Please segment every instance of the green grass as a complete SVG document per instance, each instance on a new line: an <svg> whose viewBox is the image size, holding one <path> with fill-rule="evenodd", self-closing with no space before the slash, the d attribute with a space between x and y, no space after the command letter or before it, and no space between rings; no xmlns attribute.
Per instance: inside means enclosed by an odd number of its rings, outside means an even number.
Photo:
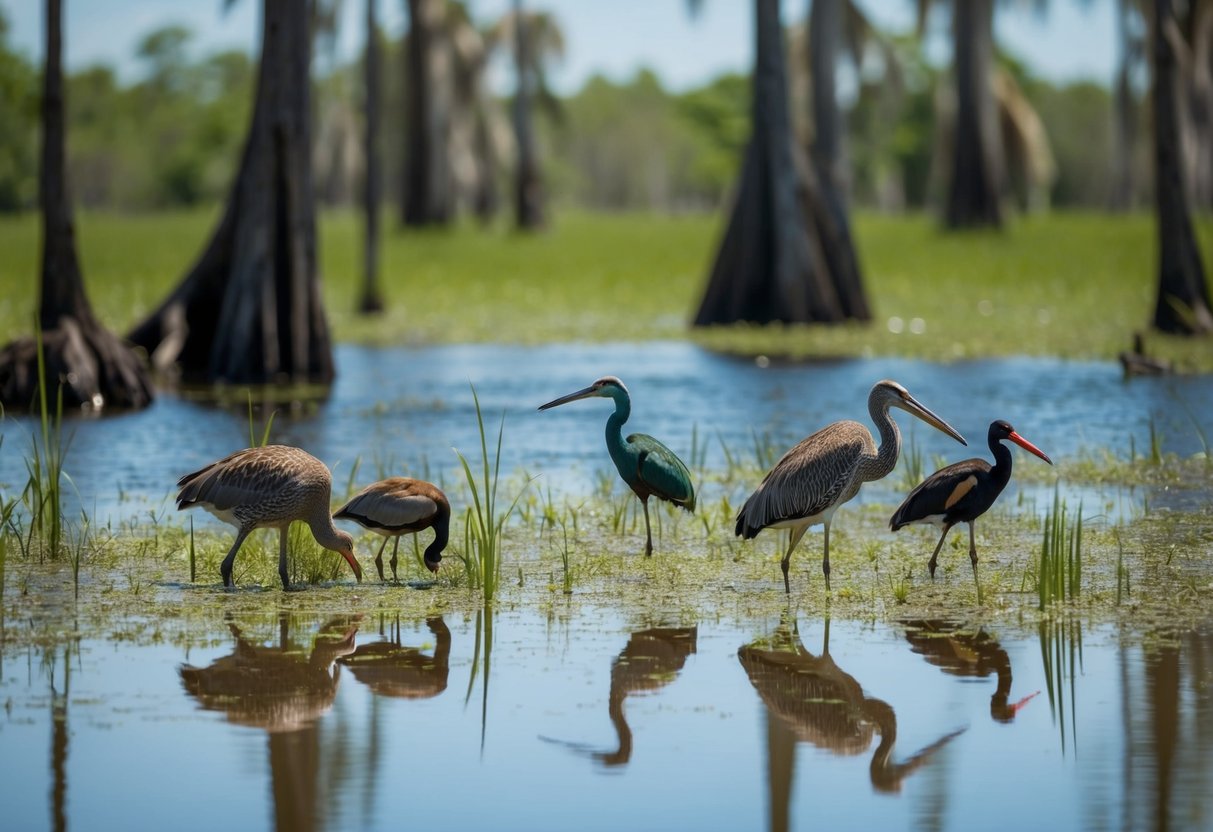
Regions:
<svg viewBox="0 0 1213 832"><path fill-rule="evenodd" d="M492 601L501 579L501 540L504 527L515 510L529 482L522 486L505 512L500 511L497 497L500 471L500 456L504 431L504 412L501 420L493 457L490 461L484 422L477 392L471 386L481 443L481 484L479 485L470 463L459 450L455 450L465 476L465 480L472 497L472 503L465 511L465 528L462 558L471 585L482 590L486 602Z"/></svg>
<svg viewBox="0 0 1213 832"><path fill-rule="evenodd" d="M1081 592L1082 578L1082 505L1080 501L1076 517L1068 517L1066 502L1060 497L1059 490L1055 490L1054 501L1044 520L1041 549L1037 572L1037 579L1040 611L1054 603L1076 600ZM1123 557L1118 553L1117 574L1119 603Z"/></svg>
<svg viewBox="0 0 1213 832"><path fill-rule="evenodd" d="M1019 354L1110 359L1129 345L1132 331L1144 328L1153 309L1155 243L1152 217L1058 214L1017 220L1005 231L944 234L931 217L857 216L856 237L874 312L873 324L829 327L736 327L692 334L686 325L696 307L719 236L719 216L559 213L550 232L533 236L463 225L449 231L402 233L389 224L382 251L382 279L388 312L371 320L355 316L360 268L359 220L350 212L322 216L320 253L328 312L337 340L370 343L528 342L694 338L713 348L776 356L893 354L941 360ZM175 285L200 251L216 218L214 210L146 216L82 213L76 226L89 291L103 321L120 330L137 321ZM34 306L38 227L32 215L0 221L0 339L28 331ZM1150 336L1148 348L1188 369L1213 370L1210 342ZM1213 221L1197 222L1208 265L1213 266ZM914 318L922 318L923 333L911 333Z"/></svg>

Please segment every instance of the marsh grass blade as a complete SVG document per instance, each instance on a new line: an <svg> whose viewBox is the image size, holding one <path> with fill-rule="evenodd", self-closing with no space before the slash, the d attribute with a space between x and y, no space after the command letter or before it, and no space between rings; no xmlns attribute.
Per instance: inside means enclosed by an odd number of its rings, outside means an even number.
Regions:
<svg viewBox="0 0 1213 832"><path fill-rule="evenodd" d="M260 442L258 442L255 433L254 407L253 402L252 389L247 390L249 438L249 447L262 447L269 444L269 439L272 427L277 411L276 409L271 412L263 428Z"/></svg>
<svg viewBox="0 0 1213 832"><path fill-rule="evenodd" d="M497 498L501 452L503 442L505 413L501 418L494 455L490 464L483 414L474 385L469 385L473 396L482 452L480 482L467 459L457 448L453 448L461 464L472 498L472 505L465 513L465 541L464 562L471 585L482 589L486 603L492 600L500 583L501 573L500 545L503 528L532 480L528 479L505 511L499 513Z"/></svg>
<svg viewBox="0 0 1213 832"><path fill-rule="evenodd" d="M62 499L63 464L71 442L70 436L65 442L62 433L62 388L57 388L55 413L50 412L45 382L45 364L40 327L36 325L36 348L38 375L39 434L31 437L32 454L26 458L27 480L22 496L30 515L30 544L36 531L42 554L48 551L52 560L57 559L61 548L63 532Z"/></svg>
<svg viewBox="0 0 1213 832"><path fill-rule="evenodd" d="M1081 592L1082 562L1082 503L1080 502L1076 517L1071 521L1068 515L1066 504L1055 488L1053 505L1046 515L1037 572L1039 609L1043 611L1052 603L1072 601L1078 598Z"/></svg>

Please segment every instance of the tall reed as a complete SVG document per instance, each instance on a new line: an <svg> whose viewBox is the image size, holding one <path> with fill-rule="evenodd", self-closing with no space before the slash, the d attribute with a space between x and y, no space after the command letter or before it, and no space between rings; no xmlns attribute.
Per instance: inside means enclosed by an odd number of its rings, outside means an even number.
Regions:
<svg viewBox="0 0 1213 832"><path fill-rule="evenodd" d="M62 483L66 476L63 469L64 460L70 446L70 437L65 441L62 434L62 389L57 387L55 410L52 415L49 407L45 381L45 360L40 330L35 334L38 376L39 433L31 438L32 452L26 459L27 481L21 497L29 512L31 537L35 532L39 538L40 552L48 552L51 558L56 559L60 551L63 535L62 498Z"/></svg>
<svg viewBox="0 0 1213 832"><path fill-rule="evenodd" d="M1046 515L1037 577L1040 611L1055 602L1072 601L1079 596L1081 588L1082 556L1082 503L1080 502L1076 516L1072 521L1068 518L1066 505L1056 489L1053 505Z"/></svg>
<svg viewBox="0 0 1213 832"><path fill-rule="evenodd" d="M501 558L500 547L502 531L530 482L526 482L505 511L500 513L498 505L499 472L505 417L503 412L491 465L487 444L487 440L482 411L474 385L470 385L474 401L482 453L480 482L466 458L457 448L452 448L459 459L474 502L465 512L464 547L463 558L470 585L482 589L486 601L492 600L500 583L501 573Z"/></svg>

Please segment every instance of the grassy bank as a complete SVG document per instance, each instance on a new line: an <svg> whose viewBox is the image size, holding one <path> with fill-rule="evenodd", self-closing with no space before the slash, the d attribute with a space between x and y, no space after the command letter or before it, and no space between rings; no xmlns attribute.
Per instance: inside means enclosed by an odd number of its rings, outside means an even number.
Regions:
<svg viewBox="0 0 1213 832"><path fill-rule="evenodd" d="M1149 321L1154 300L1154 237L1151 217L1059 214L1017 221L1004 233L943 234L929 217L858 216L856 234L875 315L872 325L816 328L744 327L692 334L686 325L698 301L719 234L716 216L561 214L551 232L532 237L467 225L448 231L405 234L391 229L384 239L383 280L389 307L386 315L366 320L353 314L360 276L360 224L353 213L325 214L321 224L321 260L328 311L338 340L368 343L416 343L490 341L642 340L693 337L714 348L789 356L895 354L942 360L1008 354L1051 355L1078 358L1111 358L1128 346L1132 332ZM150 216L82 215L77 226L88 288L104 321L121 330L151 309L180 278L204 245L215 217L214 210ZM30 329L37 272L38 226L35 216L0 221L0 336L5 340ZM1190 369L1213 370L1211 342L1155 337L1150 348ZM1198 230L1207 252L1213 252L1213 222L1203 221Z"/></svg>

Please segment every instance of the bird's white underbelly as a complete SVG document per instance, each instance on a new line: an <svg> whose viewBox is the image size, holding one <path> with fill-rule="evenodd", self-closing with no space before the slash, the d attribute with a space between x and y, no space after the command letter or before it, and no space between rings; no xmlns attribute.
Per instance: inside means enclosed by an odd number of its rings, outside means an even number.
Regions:
<svg viewBox="0 0 1213 832"><path fill-rule="evenodd" d="M829 522L839 505L834 505L822 512L810 516L799 518L791 518L783 520L771 524L766 528L775 528L782 529L787 528L798 529Z"/></svg>
<svg viewBox="0 0 1213 832"><path fill-rule="evenodd" d="M927 515L919 519L910 521L907 525L914 524L928 524L933 525L942 530L946 524L944 521L945 515L941 513L937 514Z"/></svg>
<svg viewBox="0 0 1213 832"><path fill-rule="evenodd" d="M239 528L241 525L240 521L236 518L232 509L226 509L222 510L216 509L209 505L203 503L202 506L205 510L223 522Z"/></svg>

